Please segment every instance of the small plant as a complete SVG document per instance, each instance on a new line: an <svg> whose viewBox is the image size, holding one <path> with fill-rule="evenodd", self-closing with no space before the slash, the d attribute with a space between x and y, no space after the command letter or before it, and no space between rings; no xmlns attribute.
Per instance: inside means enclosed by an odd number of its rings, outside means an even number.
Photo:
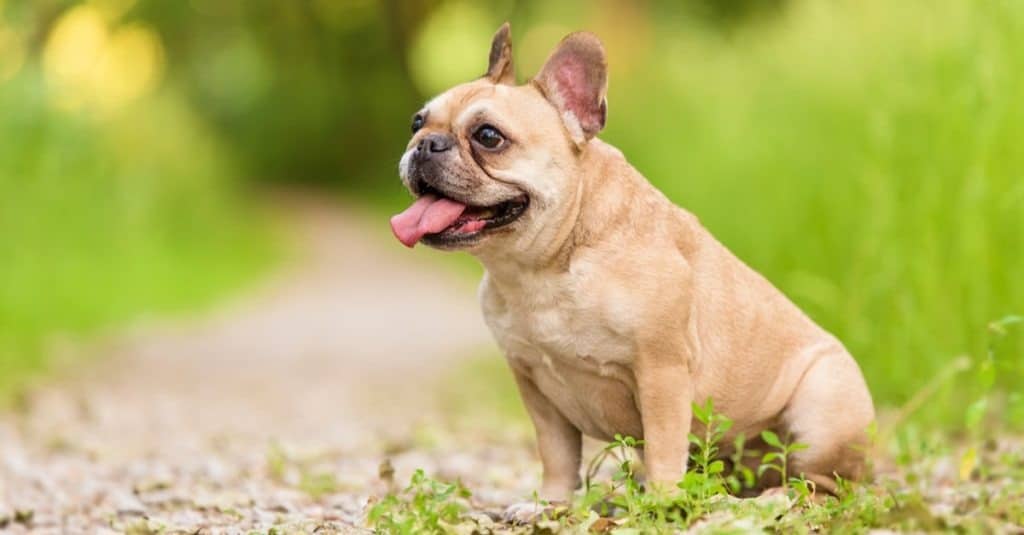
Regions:
<svg viewBox="0 0 1024 535"><path fill-rule="evenodd" d="M590 461L586 472L584 497L576 513L576 518L582 518L590 511L595 511L602 516L613 516L620 528L636 529L642 532L664 530L671 526L687 526L713 510L717 499L728 494L732 486L726 475L726 464L720 457L719 445L733 425L732 421L723 415L714 412L713 404L710 399L702 405L695 404L693 408L695 418L702 424L702 428L688 437L691 444L690 467L673 490L652 492L639 482L635 462L630 454L631 450L642 446L644 441L619 435ZM595 484L593 480L598 470L610 458L616 459L617 469L608 484ZM753 486L753 474L735 470L729 476L740 486ZM744 458L741 438L739 458Z"/></svg>
<svg viewBox="0 0 1024 535"><path fill-rule="evenodd" d="M807 497L810 492L807 481L802 474L797 477L791 477L789 470L789 458L793 453L807 449L808 445L800 443L784 443L774 431L766 430L761 433L762 440L769 446L778 450L767 452L763 455L758 472L759 477L769 471L777 472L784 487L796 491L798 497Z"/></svg>
<svg viewBox="0 0 1024 535"><path fill-rule="evenodd" d="M390 494L372 506L368 514L368 522L376 531L391 534L412 534L441 532L460 521L460 517L468 508L466 501L472 494L460 483L445 483L427 477L422 470L416 470L412 476L409 486L397 494Z"/></svg>
<svg viewBox="0 0 1024 535"><path fill-rule="evenodd" d="M757 477L754 471L749 468L745 462L748 457L756 457L757 452L746 449L746 438L743 433L739 433L735 438L733 442L733 451L729 458L732 465L732 472L725 478L730 490L733 494L737 494L747 489L753 488L756 483Z"/></svg>
<svg viewBox="0 0 1024 535"><path fill-rule="evenodd" d="M606 445L589 463L585 475L584 486L588 489L592 487L593 479L604 462L610 457L614 457L618 462L619 470L612 479L623 483L634 477L634 467L631 460L630 451L643 446L644 441L633 437L616 434L613 441Z"/></svg>
<svg viewBox="0 0 1024 535"><path fill-rule="evenodd" d="M725 463L719 456L719 444L733 425L732 421L723 415L714 412L713 402L709 397L703 405L693 404L693 415L704 427L703 434L690 433L689 438L691 445L691 466L677 486L682 492L679 497L684 508L692 518L707 512L708 499L714 496L728 494L728 484L725 475Z"/></svg>
<svg viewBox="0 0 1024 535"><path fill-rule="evenodd" d="M979 454L978 449L986 434L986 420L993 408L992 399L998 376L1012 377L1021 371L1015 368L1016 363L1011 360L1002 360L997 358L999 344L1010 332L1010 327L1024 322L1024 316L1010 315L988 323L986 330L986 348L984 357L974 360L975 378L978 389L976 399L966 407L964 415L964 425L971 438L970 444L960 457L958 473L961 480L970 479L977 472L987 472L986 466L978 463ZM1006 408L1012 412L1013 406Z"/></svg>
<svg viewBox="0 0 1024 535"><path fill-rule="evenodd" d="M289 461L287 456L282 447L278 443L273 443L268 447L267 458L267 471L273 481L280 482L284 482Z"/></svg>
<svg viewBox="0 0 1024 535"><path fill-rule="evenodd" d="M858 484L837 477L838 496L817 496L812 501L813 484L794 472L791 456L807 447L768 431L760 436L769 449L767 453L750 451L743 436L729 437L732 422L707 402L694 407L695 428L690 437L689 468L675 487L655 492L645 486L635 449L644 447L643 440L619 435L595 455L586 468L584 491L571 508L559 508L530 526L502 526L469 513L469 492L461 485L438 482L417 471L408 487L373 504L368 514L368 524L380 533L496 533L506 528L518 533L583 532L628 534L681 532L720 533L770 532L783 533L862 533L876 528L903 531L1015 532L1011 529L1024 523L1024 484L1019 483L1024 471L1024 456L1019 448L978 448L976 466L988 466L990 471L956 482L959 493L937 492L928 483L934 479L934 460L956 461L949 451L940 451L922 436L906 444L895 441L893 455L902 460L899 477ZM753 487L758 476L777 473L790 499L739 499L729 495ZM609 460L614 462L610 477L603 481L597 476ZM380 470L386 481L394 471L386 462ZM763 464L757 471L746 467L753 458ZM725 440L732 440L728 459L723 459Z"/></svg>
<svg viewBox="0 0 1024 535"><path fill-rule="evenodd" d="M624 512L625 516L633 517L641 514L644 500L644 489L638 480L635 462L631 454L632 450L643 446L644 442L633 437L616 434L613 441L604 447L590 462L587 467L584 480L585 493L581 503L582 510L594 510L602 516L610 516L617 512ZM610 458L616 459L616 469L609 484L595 484L594 480L600 468Z"/></svg>
<svg viewBox="0 0 1024 535"><path fill-rule="evenodd" d="M338 492L340 486L334 474L330 472L314 472L302 471L301 478L298 487L315 500L327 495Z"/></svg>

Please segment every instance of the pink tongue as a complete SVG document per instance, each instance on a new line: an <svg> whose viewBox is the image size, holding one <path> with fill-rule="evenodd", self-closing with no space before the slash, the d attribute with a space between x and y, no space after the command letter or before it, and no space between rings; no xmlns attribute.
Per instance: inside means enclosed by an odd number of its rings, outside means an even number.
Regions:
<svg viewBox="0 0 1024 535"><path fill-rule="evenodd" d="M394 235L405 245L411 248L425 235L440 232L455 222L467 207L462 204L446 198L440 198L434 195L429 194L421 197L403 212L392 217L390 221Z"/></svg>

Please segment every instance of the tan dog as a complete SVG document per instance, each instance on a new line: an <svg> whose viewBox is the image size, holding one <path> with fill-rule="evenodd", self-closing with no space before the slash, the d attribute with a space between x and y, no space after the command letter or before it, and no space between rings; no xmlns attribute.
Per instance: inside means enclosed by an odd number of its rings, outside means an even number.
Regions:
<svg viewBox="0 0 1024 535"><path fill-rule="evenodd" d="M609 441L615 433L643 438L647 479L656 484L674 484L686 470L689 431L697 431L691 404L712 398L716 409L736 422L729 434L755 437L766 428L809 446L789 460L792 474L803 474L825 490L835 490L834 475L856 479L863 464L866 430L874 417L871 398L856 362L835 338L815 324L770 283L729 252L689 213L675 206L631 166L619 151L595 137L605 124L606 61L601 42L589 33L575 33L563 39L537 76L526 85L515 86L508 24L494 35L488 72L483 78L454 87L428 103L414 118L413 136L399 166L404 184L420 199L391 221L395 235L409 247L420 241L437 248L468 250L487 268L479 292L486 321L504 351L536 430L543 471L542 498L568 500L580 481L581 433Z"/></svg>

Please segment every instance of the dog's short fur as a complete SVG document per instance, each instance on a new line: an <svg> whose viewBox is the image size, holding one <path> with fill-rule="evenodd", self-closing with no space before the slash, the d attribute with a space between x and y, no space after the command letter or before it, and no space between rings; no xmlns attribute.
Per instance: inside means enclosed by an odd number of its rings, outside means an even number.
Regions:
<svg viewBox="0 0 1024 535"><path fill-rule="evenodd" d="M711 397L716 410L735 421L725 445L738 433L755 438L766 428L809 447L790 458L791 474L803 474L826 491L835 489L834 475L855 479L862 472L866 431L874 417L872 401L858 366L839 341L814 323L769 282L730 253L691 214L673 204L632 167L618 150L595 137L606 121L606 62L601 42L591 33L574 33L562 40L538 75L524 85L515 85L508 24L495 34L488 72L480 79L454 87L429 102L417 116L418 127L399 166L404 183L416 194L431 192L471 206L490 206L525 196L529 205L519 218L503 226L458 234L434 233L421 240L438 248L467 250L487 268L479 292L486 321L504 352L536 430L543 471L542 498L565 501L579 484L581 433L607 440L617 433L643 438L647 479L654 484L674 484L686 470L689 432L701 432L690 407ZM485 124L501 132L500 145L487 149L474 137ZM441 150L423 155L425 140L442 139Z"/></svg>

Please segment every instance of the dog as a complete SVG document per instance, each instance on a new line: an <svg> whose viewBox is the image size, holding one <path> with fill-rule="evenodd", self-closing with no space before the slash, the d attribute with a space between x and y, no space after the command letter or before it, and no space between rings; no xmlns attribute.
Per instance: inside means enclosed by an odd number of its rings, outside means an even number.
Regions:
<svg viewBox="0 0 1024 535"><path fill-rule="evenodd" d="M775 287L719 243L692 214L676 206L631 166L620 151L596 137L607 121L607 69L604 48L597 36L582 31L563 38L534 79L517 86L508 23L494 34L485 76L451 88L427 103L413 118L413 134L399 165L402 182L417 200L390 221L395 236L409 248L420 242L439 249L467 251L486 268L479 292L484 318L506 358L534 427L543 471L540 498L555 502L569 500L580 483L581 435L610 440L617 434L640 438L648 488L671 488L686 472L690 432L702 432L691 407L710 398L716 410L735 422L723 442L723 456L737 434L756 438L766 429L807 447L789 457L789 474L802 476L827 492L836 491L836 476L852 480L862 476L874 407L858 364L839 341L817 325ZM786 482L763 477L759 488L775 487Z"/></svg>

